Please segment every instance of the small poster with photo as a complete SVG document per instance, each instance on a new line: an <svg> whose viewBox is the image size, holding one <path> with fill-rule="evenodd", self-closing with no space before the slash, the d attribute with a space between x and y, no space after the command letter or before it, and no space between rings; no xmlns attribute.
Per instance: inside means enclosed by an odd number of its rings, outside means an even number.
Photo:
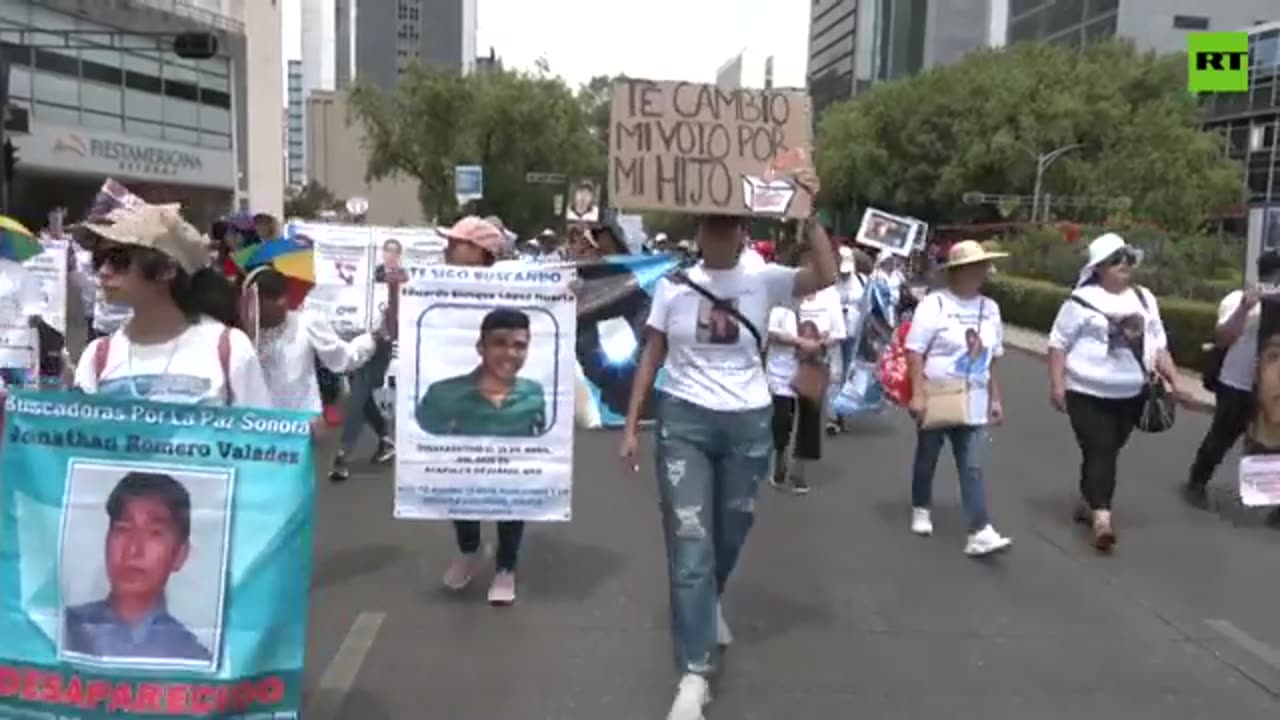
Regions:
<svg viewBox="0 0 1280 720"><path fill-rule="evenodd" d="M855 240L859 244L876 248L882 251L905 257L909 256L915 248L916 238L922 227L922 223L912 218L894 215L875 208L868 208L865 212Z"/></svg>

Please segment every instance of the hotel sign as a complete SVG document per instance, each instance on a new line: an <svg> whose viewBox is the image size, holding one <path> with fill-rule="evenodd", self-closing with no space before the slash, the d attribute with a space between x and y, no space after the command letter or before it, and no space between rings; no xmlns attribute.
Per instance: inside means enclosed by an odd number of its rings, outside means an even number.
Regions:
<svg viewBox="0 0 1280 720"><path fill-rule="evenodd" d="M234 164L230 150L216 150L81 129L33 124L30 135L14 137L25 165L74 174L115 177L123 181L134 179L143 181L226 188L234 187Z"/></svg>
<svg viewBox="0 0 1280 720"><path fill-rule="evenodd" d="M197 173L203 170L203 159L196 152L137 142L91 138L87 140L79 133L65 133L54 140L53 154L68 154L81 157L93 157L116 163L121 174L135 174L177 176L184 173Z"/></svg>

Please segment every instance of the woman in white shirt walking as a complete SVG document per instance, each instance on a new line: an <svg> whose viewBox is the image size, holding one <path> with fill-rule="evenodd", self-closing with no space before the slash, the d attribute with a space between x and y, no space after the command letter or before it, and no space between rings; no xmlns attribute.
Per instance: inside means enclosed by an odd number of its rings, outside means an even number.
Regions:
<svg viewBox="0 0 1280 720"><path fill-rule="evenodd" d="M1136 425L1143 406L1143 391L1147 380L1144 369L1150 367L1161 375L1176 395L1176 375L1155 296L1146 289L1132 284L1132 272L1142 256L1120 236L1109 232L1095 239L1089 246L1088 261L1081 270L1076 289L1059 310L1049 337L1049 365L1051 405L1068 414L1082 456L1079 489L1082 500L1074 519L1091 527L1093 544L1100 552L1110 551L1116 540L1111 513L1116 484L1118 456Z"/></svg>
<svg viewBox="0 0 1280 720"><path fill-rule="evenodd" d="M1261 313L1259 288L1233 291L1224 297L1219 306L1214 341L1223 354L1214 392L1215 400L1213 419L1194 458L1184 490L1184 497L1193 506L1203 509L1208 507L1207 486L1218 466L1246 429L1254 408L1254 391L1258 349L1258 326ZM1280 254L1273 251L1261 254L1257 262L1257 276L1261 285L1272 287L1280 285Z"/></svg>
<svg viewBox="0 0 1280 720"><path fill-rule="evenodd" d="M701 720L709 697L707 678L716 666L719 649L732 641L721 611L720 599L753 523L757 483L768 473L771 451L771 397L761 355L769 310L831 286L837 271L835 254L823 229L810 221L808 239L814 259L812 268L795 269L773 264L750 265L740 260L746 236L743 220L731 217L703 217L697 234L702 260L687 271L685 279L662 279L655 288L643 351L637 367L621 450L625 463L637 470L638 430L643 404L649 397L660 365L666 373L656 395L656 466L668 565L674 658L681 679L667 720ZM801 187L816 191L816 180L808 177Z"/></svg>
<svg viewBox="0 0 1280 720"><path fill-rule="evenodd" d="M946 277L946 286L927 295L916 307L905 341L913 394L908 408L919 423L912 473L912 532L924 537L933 534L930 510L936 465L944 442L950 440L960 485L961 497L968 521L968 536L964 551L969 556L983 556L1006 549L1012 541L996 532L989 519L984 485L982 455L988 440L986 426L1003 422L1002 392L994 370L1003 353L1001 313L996 301L980 293L995 260L1008 255L987 250L977 241L967 240L954 244L943 267ZM963 404L948 423L934 425L942 416L942 405L953 399Z"/></svg>
<svg viewBox="0 0 1280 720"><path fill-rule="evenodd" d="M773 400L773 433L775 457L771 483L777 489L788 489L797 494L807 494L810 490L805 466L821 459L824 402L802 396L793 385L803 356L828 368L830 354L845 338L845 327L839 294L833 286L801 299L797 308L791 303L774 307L769 317L766 371ZM799 251L797 267L812 269L812 253L805 247Z"/></svg>
<svg viewBox="0 0 1280 720"><path fill-rule="evenodd" d="M274 407L258 358L249 338L234 326L238 321L235 290L221 273L207 267L208 255L203 237L179 215L177 206L147 206L114 211L109 221L82 226L99 239L93 250L93 262L106 300L131 308L131 316L120 329L87 345L75 372L75 385L88 393L188 404L212 404L264 408Z"/></svg>

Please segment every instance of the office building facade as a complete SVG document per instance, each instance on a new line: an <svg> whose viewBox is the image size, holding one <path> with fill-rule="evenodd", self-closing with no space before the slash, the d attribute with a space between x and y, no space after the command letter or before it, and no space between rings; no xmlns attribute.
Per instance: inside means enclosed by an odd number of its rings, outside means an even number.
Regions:
<svg viewBox="0 0 1280 720"><path fill-rule="evenodd" d="M368 152L364 145L365 131L359 122L348 123L349 113L345 92L314 91L307 97L307 145L308 177L332 192L338 199L363 198L370 204L365 218L369 223L392 225L420 224L426 221L418 196L418 183L409 177L397 176L374 182L366 181L363 171L368 162Z"/></svg>
<svg viewBox="0 0 1280 720"><path fill-rule="evenodd" d="M112 23L122 21L123 8L94 13L91 4L34 3L29 0L0 0L0 43L10 66L10 105L22 124L9 130L20 161L9 197L11 214L42 227L48 210L65 205L73 217L87 209L104 177L115 177L147 198L158 201L182 201L199 217L227 211L233 204L237 180L235 99L232 60L226 56L194 61L177 58L163 40L128 34ZM199 29L193 21L139 6L126 26L160 32ZM224 43L232 53L243 52L242 42ZM130 50L112 49L112 43Z"/></svg>
<svg viewBox="0 0 1280 720"><path fill-rule="evenodd" d="M1187 46L1186 36L1188 32L1241 30L1280 15L1280 5L1273 0L1142 0L1009 0L1008 42L1041 41L1077 46L1118 36L1130 39L1141 49L1162 52L1184 52Z"/></svg>
<svg viewBox="0 0 1280 720"><path fill-rule="evenodd" d="M1243 93L1214 93L1202 97L1206 127L1221 132L1228 156L1242 162L1246 199L1249 204L1280 204L1280 21L1255 26L1251 31L1250 54L1250 91Z"/></svg>
<svg viewBox="0 0 1280 720"><path fill-rule="evenodd" d="M285 140L286 144L285 157L285 173L288 186L296 188L306 184L305 169L305 125L304 121L306 105L305 76L302 60L289 60L287 76L287 108L285 112Z"/></svg>
<svg viewBox="0 0 1280 720"><path fill-rule="evenodd" d="M303 74L302 83L304 94L314 89L333 90L336 86L337 58L337 9L335 0L300 0L302 70Z"/></svg>
<svg viewBox="0 0 1280 720"><path fill-rule="evenodd" d="M427 66L456 69L468 73L474 71L476 59L477 0L337 0L336 4L335 41L337 67L335 74L336 87L346 88L356 77L386 89L393 88L401 77L414 62Z"/></svg>
<svg viewBox="0 0 1280 720"><path fill-rule="evenodd" d="M836 102L855 96L877 83L910 76L927 69L952 63L976 49L1003 44L1008 0L818 0L814 0L811 10L807 80L817 113Z"/></svg>
<svg viewBox="0 0 1280 720"><path fill-rule="evenodd" d="M270 212L272 200L282 195L282 140L278 131L281 99L277 36L273 84L249 78L263 42L247 30L249 16L233 17L219 13L242 10L241 3L211 0L179 4L151 0L0 0L0 49L10 64L10 137L18 153L18 165L9 194L10 213L41 227L49 210L64 205L74 218L85 210L105 177L114 177L152 202L181 202L192 219L204 221L251 203ZM212 32L219 38L219 55L206 60L185 60L174 55L167 33ZM274 104L252 110L253 98L274 98ZM254 146L275 153L252 161ZM248 132L258 117L260 132Z"/></svg>
<svg viewBox="0 0 1280 720"><path fill-rule="evenodd" d="M743 50L721 65L716 71L715 84L724 89L746 88L759 89L784 88L804 88L804 74L801 68L792 66L773 55L761 50L749 48Z"/></svg>

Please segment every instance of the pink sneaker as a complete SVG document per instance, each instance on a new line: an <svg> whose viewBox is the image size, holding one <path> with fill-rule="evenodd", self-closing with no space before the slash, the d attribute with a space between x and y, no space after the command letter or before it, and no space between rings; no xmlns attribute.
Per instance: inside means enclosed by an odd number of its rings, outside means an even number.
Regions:
<svg viewBox="0 0 1280 720"><path fill-rule="evenodd" d="M471 553L467 554L459 554L450 564L443 577L443 585L450 590L457 591L465 589L470 583L478 569L479 561L478 553Z"/></svg>
<svg viewBox="0 0 1280 720"><path fill-rule="evenodd" d="M494 575L488 594L488 600L491 605L500 606L511 606L516 600L516 577L513 571L499 571Z"/></svg>

